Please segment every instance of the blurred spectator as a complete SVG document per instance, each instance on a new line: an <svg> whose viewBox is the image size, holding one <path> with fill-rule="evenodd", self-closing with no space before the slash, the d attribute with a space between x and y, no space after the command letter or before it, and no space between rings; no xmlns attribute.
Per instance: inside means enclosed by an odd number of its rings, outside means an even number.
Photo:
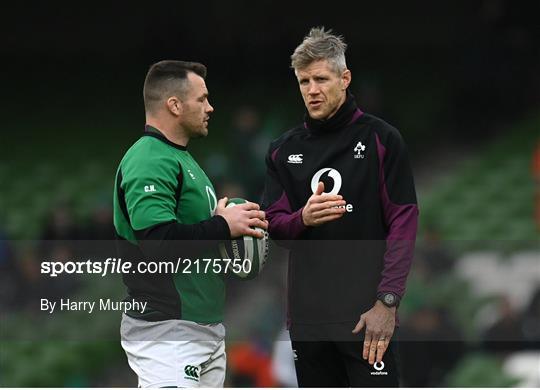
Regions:
<svg viewBox="0 0 540 390"><path fill-rule="evenodd" d="M496 322L484 332L483 338L483 345L486 350L496 352L506 352L520 350L523 346L523 334L521 326L521 318L520 314L512 305L510 299L506 296L501 296L498 301L498 312L499 316Z"/></svg>
<svg viewBox="0 0 540 390"><path fill-rule="evenodd" d="M531 169L533 177L535 191L534 198L534 217L537 229L540 233L540 141L537 141L536 147L534 151L532 160Z"/></svg>
<svg viewBox="0 0 540 390"><path fill-rule="evenodd" d="M273 376L272 369L272 360L268 351L256 341L246 341L237 343L230 346L227 353L228 357L230 387L276 387L277 384Z"/></svg>
<svg viewBox="0 0 540 390"><path fill-rule="evenodd" d="M78 274L63 274L53 278L41 273L41 264L39 260L36 256L34 250L30 248L26 248L19 256L17 263L20 271L22 283L18 292L18 298L24 307L33 313L39 313L39 309L40 299L44 298L55 301L68 297L80 286L80 279ZM50 258L56 261L63 261L74 260L71 256L71 251L65 246L59 245L51 249Z"/></svg>
<svg viewBox="0 0 540 390"><path fill-rule="evenodd" d="M277 383L281 387L298 387L294 362L294 355L290 338L288 331L286 329L282 329L274 343L272 358L272 371Z"/></svg>
<svg viewBox="0 0 540 390"><path fill-rule="evenodd" d="M261 129L260 116L258 111L254 108L250 106L244 106L239 108L233 117L232 130L228 140L230 141L229 148L231 168L230 177L234 177L242 186L245 190L248 199L258 202L262 190L263 182L262 178L265 170L264 159L268 145L271 140Z"/></svg>
<svg viewBox="0 0 540 390"><path fill-rule="evenodd" d="M383 106L383 100L384 94L381 88L379 80L376 77L364 74L362 79L359 84L357 96L358 96L358 102L360 103L360 107L364 110L378 116L382 113L385 112L385 108Z"/></svg>
<svg viewBox="0 0 540 390"><path fill-rule="evenodd" d="M53 254L60 253L66 258L74 258L76 254L77 245L76 241L81 239L82 233L81 227L76 224L70 205L67 201L62 200L51 210L50 215L46 218L42 232L39 237L40 239L37 253L39 262L46 260L61 261L54 259Z"/></svg>
<svg viewBox="0 0 540 390"><path fill-rule="evenodd" d="M97 240L115 240L115 233L114 229L112 208L109 200L105 201L101 201L92 209L89 223L84 234L84 239Z"/></svg>
<svg viewBox="0 0 540 390"><path fill-rule="evenodd" d="M239 183L234 182L225 180L219 183L218 184L216 189L218 198L227 197L230 199L233 198L242 198L247 199L251 201L258 201L252 198L249 198L244 187Z"/></svg>
<svg viewBox="0 0 540 390"><path fill-rule="evenodd" d="M75 255L75 242L71 242L81 238L82 229L76 224L70 204L66 200L62 200L52 209L48 217L46 218L42 232L39 237L40 237L39 245L37 254L41 261L49 259L54 252L68 252L67 257Z"/></svg>
<svg viewBox="0 0 540 390"><path fill-rule="evenodd" d="M523 335L527 343L526 346L529 349L533 349L540 350L540 287L538 287L532 296L531 301L524 313L522 317L522 329Z"/></svg>
<svg viewBox="0 0 540 390"><path fill-rule="evenodd" d="M462 356L464 352L463 334L453 323L445 310L428 307L424 307L417 310L401 325L398 336L399 342L398 346L400 355L403 385L407 387L435 387L440 386L446 374L452 369Z"/></svg>
<svg viewBox="0 0 540 390"><path fill-rule="evenodd" d="M20 303L20 297L17 295L22 285L21 276L15 260L13 250L5 234L0 229L0 312L11 310L18 306Z"/></svg>
<svg viewBox="0 0 540 390"><path fill-rule="evenodd" d="M64 200L59 202L51 211L49 217L46 219L42 233L40 237L41 240L75 240L80 238L80 228L76 225L71 208L68 202Z"/></svg>
<svg viewBox="0 0 540 390"><path fill-rule="evenodd" d="M102 258L114 257L116 253L115 231L114 230L112 209L110 200L108 197L105 199L99 199L95 206L91 211L90 219L81 235L81 239L86 240L80 242L76 249L78 254L85 258L90 258L95 260Z"/></svg>
<svg viewBox="0 0 540 390"><path fill-rule="evenodd" d="M424 240L419 243L416 250L415 265L422 271L422 275L427 281L432 280L441 275L443 275L452 270L456 259L442 239L439 229L433 222L426 222L424 230Z"/></svg>
<svg viewBox="0 0 540 390"><path fill-rule="evenodd" d="M38 307L40 298L47 298L49 293L45 280L40 273L40 263L36 258L33 250L29 248L22 249L18 256L17 263L22 282L18 291L17 298L20 303L22 308L27 308L31 311L37 313L37 310L34 310Z"/></svg>
<svg viewBox="0 0 540 390"><path fill-rule="evenodd" d="M80 260L76 257L81 248L79 240L83 237L83 229L77 223L74 217L70 203L65 199L61 199L51 210L45 221L38 245L36 250L28 249L22 253L19 264L23 278L24 288L21 292L24 297L25 307L33 312L39 312L40 299L45 298L54 301L67 297L78 289L80 285L80 274L64 274L54 278L41 274L41 261L56 261L63 262Z"/></svg>

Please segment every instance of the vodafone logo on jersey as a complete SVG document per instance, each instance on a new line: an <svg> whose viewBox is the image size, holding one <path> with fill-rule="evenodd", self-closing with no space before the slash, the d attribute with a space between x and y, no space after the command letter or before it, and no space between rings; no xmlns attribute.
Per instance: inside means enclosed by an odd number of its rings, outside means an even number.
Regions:
<svg viewBox="0 0 540 390"><path fill-rule="evenodd" d="M325 173L329 177L333 179L334 183L333 187L331 191L327 192L328 186L325 182L325 191L323 194L330 194L334 195L338 194L341 188L342 182L341 174L336 170L332 168L323 168L318 171L315 174L312 178L311 183L311 187L313 194L316 191L318 183L321 181L326 182L322 180Z"/></svg>
<svg viewBox="0 0 540 390"><path fill-rule="evenodd" d="M317 189L318 183L322 181L325 185L325 192L322 194L328 194L335 195L339 194L342 184L342 177L340 173L336 169L332 168L322 168L314 174L311 180L311 189L314 194ZM339 207L344 207L348 213L353 212L353 204L347 204ZM333 185L329 185L331 180L333 181ZM330 187L331 191L327 191Z"/></svg>

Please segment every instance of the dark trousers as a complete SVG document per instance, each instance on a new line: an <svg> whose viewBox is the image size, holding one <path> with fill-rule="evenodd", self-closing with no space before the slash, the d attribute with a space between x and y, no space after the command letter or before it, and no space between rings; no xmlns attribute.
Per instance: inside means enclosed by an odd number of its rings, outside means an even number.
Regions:
<svg viewBox="0 0 540 390"><path fill-rule="evenodd" d="M397 342L391 342L384 356L381 364L370 365L368 361L363 359L362 355L363 349L363 335L352 341L330 340L300 337L291 330L292 347L294 351L296 373L299 387L399 387L399 379Z"/></svg>

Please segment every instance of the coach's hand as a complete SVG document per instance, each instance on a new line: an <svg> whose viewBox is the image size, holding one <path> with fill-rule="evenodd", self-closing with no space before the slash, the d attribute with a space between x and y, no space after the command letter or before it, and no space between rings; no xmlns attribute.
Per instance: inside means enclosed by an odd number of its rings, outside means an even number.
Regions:
<svg viewBox="0 0 540 390"><path fill-rule="evenodd" d="M395 327L395 319L396 307L388 308L382 302L377 301L373 307L368 311L361 315L360 320L352 332L356 334L360 332L365 326L365 336L363 352L363 359L369 359L369 364L380 363L390 343Z"/></svg>
<svg viewBox="0 0 540 390"><path fill-rule="evenodd" d="M231 238L237 238L246 235L252 236L258 238L264 238L264 233L257 231L253 227L258 227L267 230L268 228L268 221L265 220L265 215L264 211L261 211L258 204L251 202L236 205L233 207L226 207L228 198L226 197L219 200L217 204L215 215L221 215L226 221L230 230Z"/></svg>
<svg viewBox="0 0 540 390"><path fill-rule="evenodd" d="M313 195L308 200L302 211L302 218L305 226L317 226L337 219L343 216L346 211L344 207L337 207L340 206L345 206L346 203L341 195L337 195L323 194L324 190L324 183L319 181L317 189Z"/></svg>

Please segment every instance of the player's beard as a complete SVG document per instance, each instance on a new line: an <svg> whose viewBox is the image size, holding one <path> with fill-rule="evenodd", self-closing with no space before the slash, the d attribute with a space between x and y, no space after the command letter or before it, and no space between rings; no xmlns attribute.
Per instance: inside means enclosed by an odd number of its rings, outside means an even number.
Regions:
<svg viewBox="0 0 540 390"><path fill-rule="evenodd" d="M193 139L203 138L207 136L208 134L208 128L202 124L200 126L190 131L190 138Z"/></svg>

